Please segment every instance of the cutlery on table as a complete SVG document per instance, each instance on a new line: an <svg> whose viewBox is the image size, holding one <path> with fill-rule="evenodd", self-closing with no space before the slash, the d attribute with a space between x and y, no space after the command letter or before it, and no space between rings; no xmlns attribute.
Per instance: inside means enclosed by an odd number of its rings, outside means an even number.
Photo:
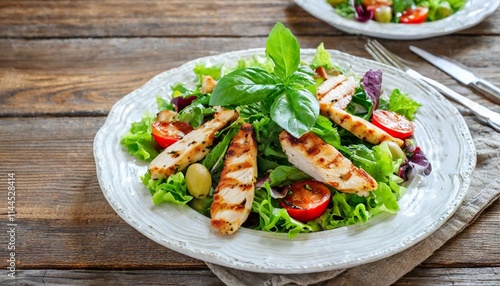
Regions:
<svg viewBox="0 0 500 286"><path fill-rule="evenodd" d="M449 88L438 82L422 75L404 64L402 59L391 52L384 47L376 40L368 40L365 48L375 60L380 62L402 70L412 77L428 84L436 89L444 95L456 101L469 109L484 122L488 124L498 132L500 132L500 114L493 111L459 94Z"/></svg>
<svg viewBox="0 0 500 286"><path fill-rule="evenodd" d="M500 105L500 89L489 82L485 80L478 77L471 72L463 68L456 64L441 57L436 56L424 50L414 46L409 45L410 50L449 75L458 81L467 86L471 87L475 89L494 102Z"/></svg>

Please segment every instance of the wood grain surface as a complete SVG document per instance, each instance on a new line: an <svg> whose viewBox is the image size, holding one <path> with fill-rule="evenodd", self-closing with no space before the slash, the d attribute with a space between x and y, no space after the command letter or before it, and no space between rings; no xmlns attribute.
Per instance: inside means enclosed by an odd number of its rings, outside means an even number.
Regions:
<svg viewBox="0 0 500 286"><path fill-rule="evenodd" d="M7 248L2 244L0 251L1 262L0 285L129 285L140 280L140 285L224 285L203 262L170 250L150 240L123 221L108 204L97 181L93 153L93 139L114 103L125 95L141 86L156 74L197 58L242 49L264 47L267 34L275 21L281 21L295 33L303 48L313 48L322 42L328 47L369 59L364 47L367 37L345 34L316 19L288 0L212 1L129 1L58 1L2 0L0 7L0 175L16 172L16 217L18 225L16 252L18 272L16 281L6 279ZM473 224L447 243L419 266L398 281L394 285L500 285L500 202L496 201ZM404 42L381 40L383 44L403 57L418 71L487 106L494 106L491 102L421 60L406 48L410 44L421 47L433 53L453 58L496 85L500 85L500 11L496 12L483 23L452 35L424 40ZM8 241L8 235L4 229L6 223L1 223L0 241ZM0 208L3 219L7 213L6 203L2 198Z"/></svg>

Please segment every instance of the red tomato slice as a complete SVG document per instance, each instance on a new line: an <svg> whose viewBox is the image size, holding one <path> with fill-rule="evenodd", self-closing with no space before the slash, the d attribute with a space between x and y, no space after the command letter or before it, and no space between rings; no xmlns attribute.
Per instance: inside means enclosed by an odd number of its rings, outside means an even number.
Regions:
<svg viewBox="0 0 500 286"><path fill-rule="evenodd" d="M412 122L402 115L397 114L397 113L385 110L374 110L372 117L372 123L378 127L385 131L390 135L396 138L405 139L412 135L414 130L414 126Z"/></svg>
<svg viewBox="0 0 500 286"><path fill-rule="evenodd" d="M331 191L326 185L321 182L310 180L301 181L295 182L285 188L286 195L280 201L281 206L286 209L289 215L298 221L305 222L312 220L323 214L326 210L331 198Z"/></svg>
<svg viewBox="0 0 500 286"><path fill-rule="evenodd" d="M184 137L184 135L192 131L191 127L188 123L182 122L169 122L155 121L152 125L152 133L153 137L160 147L165 148L171 145Z"/></svg>
<svg viewBox="0 0 500 286"><path fill-rule="evenodd" d="M421 23L425 22L428 14L429 9L426 7L414 7L416 8L411 8L404 11L403 12L399 19L401 23L408 24L414 24Z"/></svg>

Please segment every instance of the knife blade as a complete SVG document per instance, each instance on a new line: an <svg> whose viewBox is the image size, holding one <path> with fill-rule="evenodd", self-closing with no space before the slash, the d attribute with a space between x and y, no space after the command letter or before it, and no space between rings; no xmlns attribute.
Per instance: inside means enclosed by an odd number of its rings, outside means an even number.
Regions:
<svg viewBox="0 0 500 286"><path fill-rule="evenodd" d="M476 76L476 75L469 71L443 58L434 55L426 51L414 46L409 45L410 50L449 75L455 79L463 84L473 88L497 104L500 104L500 89L489 82Z"/></svg>

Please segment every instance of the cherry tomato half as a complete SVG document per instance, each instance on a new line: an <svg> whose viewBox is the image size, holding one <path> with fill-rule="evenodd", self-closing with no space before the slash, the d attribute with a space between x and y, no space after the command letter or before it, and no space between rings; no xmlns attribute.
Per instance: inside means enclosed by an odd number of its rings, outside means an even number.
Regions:
<svg viewBox="0 0 500 286"><path fill-rule="evenodd" d="M414 7L416 8L411 8L404 11L403 12L399 19L401 23L408 24L413 24L422 23L426 21L429 9L426 7Z"/></svg>
<svg viewBox="0 0 500 286"><path fill-rule="evenodd" d="M331 198L331 191L326 185L320 182L312 180L296 181L284 189L285 195L280 201L281 206L286 209L290 217L302 222L306 222L314 219L323 214L326 210Z"/></svg>
<svg viewBox="0 0 500 286"><path fill-rule="evenodd" d="M160 147L165 148L171 145L184 137L184 135L192 131L192 127L187 123L178 121L179 122L169 122L155 121L152 125L152 133L153 137Z"/></svg>
<svg viewBox="0 0 500 286"><path fill-rule="evenodd" d="M387 132L390 135L396 138L404 139L411 136L414 130L414 126L412 122L405 117L394 112L385 110L374 110L372 117L372 123L376 126Z"/></svg>

